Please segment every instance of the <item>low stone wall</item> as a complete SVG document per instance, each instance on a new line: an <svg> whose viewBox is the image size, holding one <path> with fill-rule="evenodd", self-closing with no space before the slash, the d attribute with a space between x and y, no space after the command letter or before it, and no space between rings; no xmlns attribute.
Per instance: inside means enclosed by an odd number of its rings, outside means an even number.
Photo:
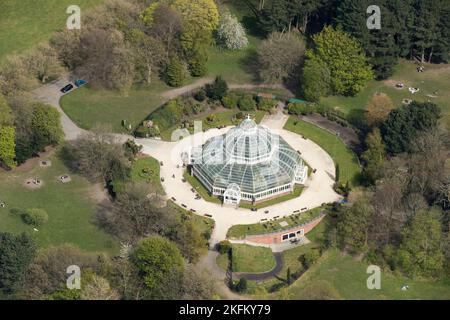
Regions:
<svg viewBox="0 0 450 320"><path fill-rule="evenodd" d="M263 234L254 235L250 235L246 236L243 240L247 242L250 242L258 244L264 244L268 245L273 244L278 244L295 238L292 238L282 241L283 235L288 235L294 233L296 238L302 236L312 230L316 226L320 223L325 215L322 215L311 221L306 223L289 229L281 230L276 232ZM300 235L297 235L298 231Z"/></svg>

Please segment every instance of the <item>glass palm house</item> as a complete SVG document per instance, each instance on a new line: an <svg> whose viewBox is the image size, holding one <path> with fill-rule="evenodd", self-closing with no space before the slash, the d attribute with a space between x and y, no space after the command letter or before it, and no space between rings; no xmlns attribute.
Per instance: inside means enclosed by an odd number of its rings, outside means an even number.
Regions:
<svg viewBox="0 0 450 320"><path fill-rule="evenodd" d="M209 139L202 146L191 148L189 156L191 166L191 172L208 190L212 194L223 198L225 204L238 205L241 200L255 203L260 201L293 191L295 184L304 184L307 178L308 168L303 162L299 154L280 136L271 132L267 127L258 125L249 116L237 126L231 129L227 133Z"/></svg>

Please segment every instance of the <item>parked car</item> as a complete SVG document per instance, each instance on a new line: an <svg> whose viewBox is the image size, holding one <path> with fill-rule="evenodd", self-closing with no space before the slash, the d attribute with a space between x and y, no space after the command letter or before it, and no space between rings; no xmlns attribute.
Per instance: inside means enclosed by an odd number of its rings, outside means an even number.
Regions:
<svg viewBox="0 0 450 320"><path fill-rule="evenodd" d="M73 85L72 84L68 84L65 86L60 90L62 93L66 93L72 90L73 89Z"/></svg>
<svg viewBox="0 0 450 320"><path fill-rule="evenodd" d="M86 84L86 81L81 79L79 79L75 81L75 85L78 87L80 87Z"/></svg>
<svg viewBox="0 0 450 320"><path fill-rule="evenodd" d="M252 207L251 210L252 211L256 212L257 210L257 208L256 207Z"/></svg>

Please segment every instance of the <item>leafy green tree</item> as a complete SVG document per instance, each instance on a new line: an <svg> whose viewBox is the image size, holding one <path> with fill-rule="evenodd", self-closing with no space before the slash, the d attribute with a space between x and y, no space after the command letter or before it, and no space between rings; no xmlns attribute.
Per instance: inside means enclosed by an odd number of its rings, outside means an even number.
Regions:
<svg viewBox="0 0 450 320"><path fill-rule="evenodd" d="M367 150L362 154L362 158L365 162L364 173L365 177L368 181L368 182L373 184L381 175L382 167L386 158L386 152L384 144L381 135L380 131L377 127L367 136L366 140Z"/></svg>
<svg viewBox="0 0 450 320"><path fill-rule="evenodd" d="M190 51L188 60L188 64L189 70L192 76L197 77L199 77L205 75L207 71L207 66L208 56L206 47L202 46L200 46Z"/></svg>
<svg viewBox="0 0 450 320"><path fill-rule="evenodd" d="M330 71L326 65L317 60L313 59L307 59L305 63L301 77L301 87L303 95L307 100L315 102L319 101L320 97L327 96L331 91L330 83L331 79Z"/></svg>
<svg viewBox="0 0 450 320"><path fill-rule="evenodd" d="M33 131L33 143L36 151L42 151L46 146L51 145L55 145L59 144L62 140L64 136L60 121L60 115L58 111L54 108L44 104L38 103L33 106L33 114L31 122L31 126Z"/></svg>
<svg viewBox="0 0 450 320"><path fill-rule="evenodd" d="M15 167L16 163L14 159L15 159L15 128L12 126L0 126L0 162L7 166L7 167L11 168Z"/></svg>
<svg viewBox="0 0 450 320"><path fill-rule="evenodd" d="M333 94L353 95L359 92L364 88L368 81L373 78L373 72L363 52L361 47L357 41L339 28L335 29L327 25L318 35L317 33L313 38L315 49L307 51L306 55L308 60L316 60L316 65L323 65L327 67L330 72L330 87Z"/></svg>
<svg viewBox="0 0 450 320"><path fill-rule="evenodd" d="M48 215L46 211L42 209L33 208L31 209L27 209L23 215L22 214L22 219L23 219L25 223L38 227L48 222Z"/></svg>
<svg viewBox="0 0 450 320"><path fill-rule="evenodd" d="M178 57L175 56L171 58L166 71L166 81L168 85L174 87L178 87L182 85L184 81L185 77L185 68L183 64Z"/></svg>
<svg viewBox="0 0 450 320"><path fill-rule="evenodd" d="M338 233L341 238L341 244L344 249L347 248L355 252L365 251L367 249L369 236L369 231L374 210L367 198L361 196L350 208L344 208L338 219L337 228Z"/></svg>
<svg viewBox="0 0 450 320"><path fill-rule="evenodd" d="M382 124L381 129L382 136L387 150L389 154L394 155L409 151L411 142L419 133L436 127L441 114L440 108L433 103L428 102L422 103L414 101L409 105L391 111L386 121Z"/></svg>
<svg viewBox="0 0 450 320"><path fill-rule="evenodd" d="M444 265L444 255L442 247L442 237L441 224L436 212L421 211L416 214L408 226L402 231L402 241L399 249L397 253L397 258L399 262L399 266L410 275L415 276L425 276L429 277L438 275L442 272Z"/></svg>
<svg viewBox="0 0 450 320"><path fill-rule="evenodd" d="M3 293L8 294L14 293L19 287L21 285L27 268L34 258L36 253L36 246L32 239L27 234L15 235L8 233L0 233L0 289Z"/></svg>
<svg viewBox="0 0 450 320"><path fill-rule="evenodd" d="M149 289L155 289L169 282L172 274L178 272L183 269L184 263L183 259L179 250L174 243L162 237L154 236L140 241L138 244L133 256L136 266L139 268L143 275L144 282Z"/></svg>
<svg viewBox="0 0 450 320"><path fill-rule="evenodd" d="M313 264L315 264L320 257L320 253L318 249L312 249L305 253L303 257L303 262L306 268L310 268Z"/></svg>
<svg viewBox="0 0 450 320"><path fill-rule="evenodd" d="M219 21L219 12L214 0L175 0L172 4L173 8L180 13L183 21L183 30L180 37L181 44L185 52L189 52L195 46L200 44L209 45L212 39L212 33L218 25Z"/></svg>
<svg viewBox="0 0 450 320"><path fill-rule="evenodd" d="M249 94L245 94L240 98L238 102L238 106L241 111L252 111L256 109L256 103L253 97L253 95Z"/></svg>

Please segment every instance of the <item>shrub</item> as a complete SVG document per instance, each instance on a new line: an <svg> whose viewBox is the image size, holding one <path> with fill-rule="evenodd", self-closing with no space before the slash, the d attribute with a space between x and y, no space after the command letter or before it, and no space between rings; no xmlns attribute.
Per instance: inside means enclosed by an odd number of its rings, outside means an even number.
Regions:
<svg viewBox="0 0 450 320"><path fill-rule="evenodd" d="M238 107L239 96L235 93L228 93L227 95L222 98L222 103L225 108L233 109Z"/></svg>
<svg viewBox="0 0 450 320"><path fill-rule="evenodd" d="M245 292L247 289L247 280L245 278L241 278L235 286L235 290L238 292Z"/></svg>
<svg viewBox="0 0 450 320"><path fill-rule="evenodd" d="M256 103L251 94L246 94L239 99L238 106L241 111L251 111L256 109Z"/></svg>
<svg viewBox="0 0 450 320"><path fill-rule="evenodd" d="M276 100L267 98L259 97L257 106L259 110L266 111L268 111L272 109L276 106L278 102Z"/></svg>
<svg viewBox="0 0 450 320"><path fill-rule="evenodd" d="M312 104L302 103L297 102L295 103L289 103L288 106L288 111L290 114L299 115L305 115L310 114L316 111L315 108L316 107Z"/></svg>
<svg viewBox="0 0 450 320"><path fill-rule="evenodd" d="M48 215L46 211L42 209L38 209L32 208L34 209L28 209L22 214L22 218L25 223L31 225L36 226L40 226L44 224L48 221Z"/></svg>
<svg viewBox="0 0 450 320"><path fill-rule="evenodd" d="M308 268L318 261L317 260L320 258L320 253L318 249L311 249L311 250L304 254L303 257L303 262L306 268Z"/></svg>
<svg viewBox="0 0 450 320"><path fill-rule="evenodd" d="M201 89L195 93L194 97L197 101L202 102L206 99L206 93L204 89Z"/></svg>
<svg viewBox="0 0 450 320"><path fill-rule="evenodd" d="M224 254L229 253L232 247L231 242L227 240L223 240L219 242L218 246L218 250L220 254Z"/></svg>
<svg viewBox="0 0 450 320"><path fill-rule="evenodd" d="M172 57L167 67L166 74L166 81L169 86L176 87L181 86L185 78L185 67L181 61L176 57Z"/></svg>
<svg viewBox="0 0 450 320"><path fill-rule="evenodd" d="M199 49L194 51L193 51L190 58L188 60L189 69L190 73L193 77L199 77L205 75L207 71L207 62L208 58L206 50L202 48Z"/></svg>
<svg viewBox="0 0 450 320"><path fill-rule="evenodd" d="M206 86L206 88L207 96L213 100L220 100L227 94L228 90L228 86L225 80L220 76L218 76L213 83Z"/></svg>
<svg viewBox="0 0 450 320"><path fill-rule="evenodd" d="M155 127L148 128L144 126L141 126L136 129L135 134L136 137L145 138L158 136L160 135L160 131L158 127L159 126L153 126Z"/></svg>

